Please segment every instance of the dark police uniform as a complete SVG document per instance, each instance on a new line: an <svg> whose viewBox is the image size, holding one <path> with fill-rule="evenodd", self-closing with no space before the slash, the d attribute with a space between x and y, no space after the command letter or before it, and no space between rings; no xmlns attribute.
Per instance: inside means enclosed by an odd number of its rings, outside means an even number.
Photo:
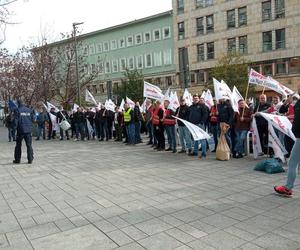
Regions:
<svg viewBox="0 0 300 250"><path fill-rule="evenodd" d="M15 112L15 116L17 127L17 131L16 144L14 156L15 160L12 162L16 163L20 163L22 150L21 149L22 145L22 141L24 138L26 144L27 150L27 155L28 163L31 164L33 160L32 136L32 123L34 119L34 115L32 110L30 108L26 107L21 103L23 102L18 102L19 106L17 110Z"/></svg>

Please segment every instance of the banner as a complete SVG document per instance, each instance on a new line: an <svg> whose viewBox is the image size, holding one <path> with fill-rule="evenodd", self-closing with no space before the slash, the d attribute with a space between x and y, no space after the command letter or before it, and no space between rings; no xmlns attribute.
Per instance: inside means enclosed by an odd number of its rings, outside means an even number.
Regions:
<svg viewBox="0 0 300 250"><path fill-rule="evenodd" d="M119 109L119 112L122 112L126 109L124 107L125 103L124 99L122 99Z"/></svg>
<svg viewBox="0 0 300 250"><path fill-rule="evenodd" d="M264 83L267 78L263 75L259 73L252 69L251 68L249 75L249 79L248 83L250 84L259 85L264 87Z"/></svg>
<svg viewBox="0 0 300 250"><path fill-rule="evenodd" d="M195 142L196 141L197 141L205 139L209 139L211 138L209 134L204 131L204 130L197 126L183 119L181 119L177 117L173 116L175 119L179 120L184 123L185 126L187 127L191 134Z"/></svg>
<svg viewBox="0 0 300 250"><path fill-rule="evenodd" d="M79 105L76 104L76 103L74 103L72 111L75 112L77 112L78 107L79 109Z"/></svg>
<svg viewBox="0 0 300 250"><path fill-rule="evenodd" d="M87 102L94 103L97 107L97 103L94 97L88 90L87 88L86 90L85 97L85 101Z"/></svg>
<svg viewBox="0 0 300 250"><path fill-rule="evenodd" d="M225 82L222 79L222 82L220 82L214 78L213 79L214 88L216 100L219 101L220 99L231 100L231 91Z"/></svg>
<svg viewBox="0 0 300 250"><path fill-rule="evenodd" d="M206 91L203 91L200 97L201 98L205 99L206 93Z"/></svg>
<svg viewBox="0 0 300 250"><path fill-rule="evenodd" d="M187 105L190 106L192 105L193 101L192 95L190 94L187 88L186 88L184 92L183 97L184 98Z"/></svg>
<svg viewBox="0 0 300 250"><path fill-rule="evenodd" d="M244 99L236 87L236 86L233 87L232 96L232 107L235 112L239 113L239 107L238 103L240 100L244 100Z"/></svg>
<svg viewBox="0 0 300 250"><path fill-rule="evenodd" d="M116 106L111 99L107 100L106 99L105 105L105 109L110 111L115 112L115 108Z"/></svg>
<svg viewBox="0 0 300 250"><path fill-rule="evenodd" d="M143 103L140 107L140 108L141 113L146 113L147 108L147 104L146 104L148 99L146 98Z"/></svg>
<svg viewBox="0 0 300 250"><path fill-rule="evenodd" d="M170 109L175 112L180 105L179 102L178 97L176 91L174 94L172 91L169 99L170 103L168 107Z"/></svg>
<svg viewBox="0 0 300 250"><path fill-rule="evenodd" d="M269 147L271 147L273 149L275 158L279 158L284 164L285 161L285 157L283 156L287 154L287 152L285 148L280 141L280 140L276 134L272 125L269 122L268 126L269 136L268 135L269 143L268 141Z"/></svg>
<svg viewBox="0 0 300 250"><path fill-rule="evenodd" d="M126 97L126 102L130 107L131 108L133 109L135 106L135 104L130 98Z"/></svg>
<svg viewBox="0 0 300 250"><path fill-rule="evenodd" d="M161 100L162 102L166 100L170 100L170 86L165 93L163 99Z"/></svg>
<svg viewBox="0 0 300 250"><path fill-rule="evenodd" d="M54 109L55 112L59 112L59 109L55 106L49 102L47 102L47 111L50 112L51 108L55 108Z"/></svg>
<svg viewBox="0 0 300 250"><path fill-rule="evenodd" d="M47 114L49 114L52 125L52 130L54 131L58 131L59 129L59 124L57 122L57 117L54 115L50 113Z"/></svg>
<svg viewBox="0 0 300 250"><path fill-rule="evenodd" d="M264 117L270 124L283 133L288 136L295 141L296 139L292 131L292 125L288 118L286 116L282 116L260 112L257 114L260 115Z"/></svg>
<svg viewBox="0 0 300 250"><path fill-rule="evenodd" d="M213 105L214 107L213 97L210 91L211 90L207 90L204 98L206 106L208 106L208 107L210 110Z"/></svg>
<svg viewBox="0 0 300 250"><path fill-rule="evenodd" d="M160 100L164 98L164 95L162 94L162 90L158 87L145 81L144 82L144 97L157 100Z"/></svg>
<svg viewBox="0 0 300 250"><path fill-rule="evenodd" d="M253 154L255 159L257 159L259 155L263 153L260 141L260 139L257 127L256 121L255 117L252 121L251 128L252 134L252 138Z"/></svg>

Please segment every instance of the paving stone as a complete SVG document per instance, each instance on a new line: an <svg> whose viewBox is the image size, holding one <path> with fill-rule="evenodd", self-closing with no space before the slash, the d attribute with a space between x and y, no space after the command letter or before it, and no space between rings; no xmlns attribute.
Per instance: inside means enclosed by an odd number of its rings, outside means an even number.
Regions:
<svg viewBox="0 0 300 250"><path fill-rule="evenodd" d="M135 243L131 243L114 249L115 250L144 250L145 248L140 245L141 244Z"/></svg>
<svg viewBox="0 0 300 250"><path fill-rule="evenodd" d="M226 216L221 214L213 214L215 215L208 216L199 220L203 222L211 225L221 229L229 227L239 222L239 221Z"/></svg>
<svg viewBox="0 0 300 250"><path fill-rule="evenodd" d="M105 233L107 233L112 231L117 230L117 227L116 227L112 224L109 222L105 220L101 220L99 221L94 223L95 226L101 231Z"/></svg>
<svg viewBox="0 0 300 250"><path fill-rule="evenodd" d="M39 225L29 228L24 229L24 231L26 235L30 240L42 237L56 233L60 231L57 226L53 223L46 223L48 224Z"/></svg>
<svg viewBox="0 0 300 250"><path fill-rule="evenodd" d="M23 232L24 231L19 230L17 231L6 233L6 236L9 243L11 249L29 249L33 249L31 244L28 240ZM8 248L4 247L6 248L4 249L10 249Z"/></svg>
<svg viewBox="0 0 300 250"><path fill-rule="evenodd" d="M189 234L195 238L199 238L203 237L207 235L208 234L188 224L183 224L185 225L181 225L177 228L179 229L188 234Z"/></svg>
<svg viewBox="0 0 300 250"><path fill-rule="evenodd" d="M127 235L123 232L119 230L115 230L117 231L114 231L107 233L107 236L111 239L117 244L120 246L121 246L125 245L134 241L132 238L128 237L128 235Z"/></svg>
<svg viewBox="0 0 300 250"><path fill-rule="evenodd" d="M8 213L0 215L0 234L1 234L9 232L16 231L20 229L20 227L17 221L12 213Z"/></svg>
<svg viewBox="0 0 300 250"><path fill-rule="evenodd" d="M179 241L183 243L187 243L195 240L197 239L191 236L191 235L184 232L176 228L172 228L174 229L171 229L164 232L178 240Z"/></svg>
<svg viewBox="0 0 300 250"><path fill-rule="evenodd" d="M148 237L148 235L134 226L130 226L126 227L121 229L121 230L128 235L128 236L137 241L144 238Z"/></svg>
<svg viewBox="0 0 300 250"><path fill-rule="evenodd" d="M181 243L173 238L164 233L161 233L154 235L142 240L138 241L143 247L149 250L171 250L176 248L177 247L182 246L182 243Z"/></svg>
<svg viewBox="0 0 300 250"><path fill-rule="evenodd" d="M215 250L217 249L200 240L195 240L195 241L188 243L188 247L189 245L192 249L199 250Z"/></svg>
<svg viewBox="0 0 300 250"><path fill-rule="evenodd" d="M8 247L9 243L7 241L5 234L0 234L0 248Z"/></svg>
<svg viewBox="0 0 300 250"><path fill-rule="evenodd" d="M121 214L120 217L126 221L131 224L136 224L150 219L154 217L153 216L147 212L142 210L136 210L138 211L130 212L125 214Z"/></svg>
<svg viewBox="0 0 300 250"><path fill-rule="evenodd" d="M136 227L142 231L149 235L152 235L161 232L165 231L173 227L173 226L170 225L156 218L147 221L136 224L135 223L135 227Z"/></svg>

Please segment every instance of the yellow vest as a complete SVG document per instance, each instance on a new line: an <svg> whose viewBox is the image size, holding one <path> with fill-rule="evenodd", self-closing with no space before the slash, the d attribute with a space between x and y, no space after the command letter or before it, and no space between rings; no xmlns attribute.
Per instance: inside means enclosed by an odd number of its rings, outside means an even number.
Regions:
<svg viewBox="0 0 300 250"><path fill-rule="evenodd" d="M128 109L128 110L124 112L124 122L130 122L131 121L131 117L130 112L131 112L131 108Z"/></svg>

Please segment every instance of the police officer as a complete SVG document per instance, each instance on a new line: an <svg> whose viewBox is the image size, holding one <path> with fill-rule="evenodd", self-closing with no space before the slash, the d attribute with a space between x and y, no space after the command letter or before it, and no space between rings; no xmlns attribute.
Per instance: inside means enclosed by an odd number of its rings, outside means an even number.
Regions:
<svg viewBox="0 0 300 250"><path fill-rule="evenodd" d="M15 112L15 116L17 128L17 131L16 144L14 156L15 160L14 159L13 163L18 164L20 163L22 150L21 149L22 145L22 141L24 138L26 144L27 150L27 154L28 164L31 164L33 160L32 138L32 124L34 119L34 115L32 110L29 108L24 106L23 102L20 99L18 102L18 108Z"/></svg>

